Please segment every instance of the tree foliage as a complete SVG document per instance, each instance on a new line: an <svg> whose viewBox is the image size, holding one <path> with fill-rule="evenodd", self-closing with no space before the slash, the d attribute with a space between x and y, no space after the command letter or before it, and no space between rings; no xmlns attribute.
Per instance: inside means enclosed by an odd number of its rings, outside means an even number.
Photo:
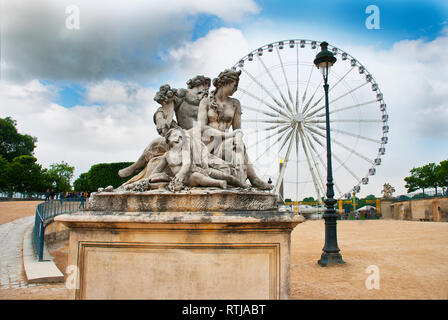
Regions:
<svg viewBox="0 0 448 320"><path fill-rule="evenodd" d="M301 201L306 202L315 202L316 200L312 197L306 197Z"/></svg>
<svg viewBox="0 0 448 320"><path fill-rule="evenodd" d="M116 188L131 178L132 177L122 178L118 175L118 171L132 164L132 162L119 162L117 163L102 163L94 165L91 167L87 174L88 183L89 191L96 191L100 187L106 187L111 185Z"/></svg>
<svg viewBox="0 0 448 320"><path fill-rule="evenodd" d="M16 130L17 122L9 117L0 119L0 190L20 192L43 192L48 188L52 188L57 192L68 191L72 190L70 182L73 176L74 168L63 161L60 163L51 164L49 169L43 169L41 165L37 163L37 159L33 155L37 138L26 134L21 134Z"/></svg>
<svg viewBox="0 0 448 320"><path fill-rule="evenodd" d="M421 167L415 167L410 170L411 175L404 178L405 183L405 188L407 188L408 193L421 189L422 189L424 195L424 193L426 188L434 188L437 195L437 188L446 186L447 182L444 177L448 177L448 160L444 160L437 165L434 163L429 163Z"/></svg>
<svg viewBox="0 0 448 320"><path fill-rule="evenodd" d="M73 186L75 191L91 191L89 187L88 180L88 173L83 173L74 181Z"/></svg>
<svg viewBox="0 0 448 320"><path fill-rule="evenodd" d="M7 161L11 162L14 158L19 156L24 155L32 156L34 151L35 145L37 141L37 138L26 134L19 134L16 127L18 122L9 117L5 117L7 118L0 119L0 155L4 157Z"/></svg>
<svg viewBox="0 0 448 320"><path fill-rule="evenodd" d="M448 187L448 160L444 160L440 162L440 164L436 167L435 172L438 185L444 187Z"/></svg>
<svg viewBox="0 0 448 320"><path fill-rule="evenodd" d="M6 190L8 186L8 175L9 163L1 154L0 157L0 190Z"/></svg>
<svg viewBox="0 0 448 320"><path fill-rule="evenodd" d="M434 187L437 194L438 181L437 183L436 172L436 167L437 167L435 163L430 163L421 167L424 181L424 185L427 187Z"/></svg>
<svg viewBox="0 0 448 320"><path fill-rule="evenodd" d="M7 169L7 185L6 189L11 191L22 192L43 192L47 186L45 176L42 169L41 165L37 163L37 159L35 157L27 155L22 155L14 158L11 163L8 164Z"/></svg>
<svg viewBox="0 0 448 320"><path fill-rule="evenodd" d="M71 180L73 177L74 167L63 161L60 163L51 164L49 168L46 173L47 179L53 189L57 192L66 192L71 190Z"/></svg>

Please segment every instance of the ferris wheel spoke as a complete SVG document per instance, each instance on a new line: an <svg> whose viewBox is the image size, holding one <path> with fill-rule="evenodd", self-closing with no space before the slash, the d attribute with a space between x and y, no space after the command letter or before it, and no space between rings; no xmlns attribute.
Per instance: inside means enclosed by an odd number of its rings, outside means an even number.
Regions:
<svg viewBox="0 0 448 320"><path fill-rule="evenodd" d="M284 127L286 125L282 124L277 124L279 125L275 125L265 128L264 131L270 131L280 127Z"/></svg>
<svg viewBox="0 0 448 320"><path fill-rule="evenodd" d="M286 155L285 157L283 166L281 168L278 179L277 180L274 189L274 193L278 194L279 189L285 173L286 168L288 164L289 158L291 152L292 146L294 143L294 139L290 138L293 132L296 133L297 131L297 126L292 130L291 130L284 142L284 145L289 139L289 144ZM283 147L283 145L280 149L280 151Z"/></svg>
<svg viewBox="0 0 448 320"><path fill-rule="evenodd" d="M279 114L275 114L264 110L251 107L244 105L241 106L242 110L246 109L259 113L272 117L277 118L279 118Z"/></svg>
<svg viewBox="0 0 448 320"><path fill-rule="evenodd" d="M319 145L325 150L326 150L326 146L314 137L312 132L305 127L302 128L303 135L307 137L309 142L311 145L313 150L319 159L321 164L324 169L326 166L319 153L316 149L313 144L311 144L309 137L311 136L317 143Z"/></svg>
<svg viewBox="0 0 448 320"><path fill-rule="evenodd" d="M315 191L319 202L322 203L322 196L321 196L317 181L316 177L315 176L313 168L310 162L310 159L306 148L304 142L303 144L304 139L301 130L299 130L299 134L302 141L302 149L304 150L306 161L307 159L307 164L312 177L313 182Z"/></svg>
<svg viewBox="0 0 448 320"><path fill-rule="evenodd" d="M285 118L288 119L290 118L290 115L289 115L283 111L274 106L260 98L249 92L241 88L238 89L238 90L258 101L262 103L268 107L272 110L277 112Z"/></svg>
<svg viewBox="0 0 448 320"><path fill-rule="evenodd" d="M348 167L347 166L337 155L333 154L332 155L333 157L346 171L350 173L357 183L361 181L361 179Z"/></svg>
<svg viewBox="0 0 448 320"><path fill-rule="evenodd" d="M330 120L330 123L340 122L343 123L379 123L384 122L380 119L332 119L334 120ZM304 121L306 124L313 123L317 124L320 123L326 123L326 120L306 120Z"/></svg>
<svg viewBox="0 0 448 320"><path fill-rule="evenodd" d="M325 165L320 157L314 147L311 143L308 136L306 134L304 130L302 130L304 137L307 142L308 149L314 162L314 165L316 169L319 180L321 182L322 194L326 194L325 189L326 191L325 185L325 181L321 172L318 164L316 158L316 154L320 159L321 163L324 169L325 169Z"/></svg>
<svg viewBox="0 0 448 320"><path fill-rule="evenodd" d="M337 87L338 84L342 82L351 71L355 69L355 67L353 67L347 71L336 83L329 88L329 92L330 92L336 87ZM324 97L323 95L322 98Z"/></svg>
<svg viewBox="0 0 448 320"><path fill-rule="evenodd" d="M272 82L276 88L285 105L290 113L293 114L292 108L291 107L281 91L277 83L274 79L271 73L267 67L266 66L261 56L257 55L256 55L258 59L262 65ZM288 87L288 91L289 89L289 85L287 81Z"/></svg>
<svg viewBox="0 0 448 320"><path fill-rule="evenodd" d="M340 108L330 111L330 114L332 114L346 110L347 110L355 108L362 106L365 106L370 104L375 103L377 102L376 98L375 100L368 101L361 103L345 107Z"/></svg>
<svg viewBox="0 0 448 320"><path fill-rule="evenodd" d="M304 137L312 159L313 159L315 169L316 169L322 191L325 191L325 183L318 164L314 152L313 154L313 149L315 153L316 152L310 141L308 137L302 129L302 134ZM323 166L324 168L326 167L324 166ZM325 192L322 193L325 194Z"/></svg>
<svg viewBox="0 0 448 320"><path fill-rule="evenodd" d="M309 86L310 81L314 68L314 66L311 66L311 71L309 75L307 83L304 94L303 95L302 100L302 104L304 103L306 96L307 91Z"/></svg>
<svg viewBox="0 0 448 320"><path fill-rule="evenodd" d="M241 121L248 123L262 123L279 124L290 124L290 121L283 120L277 119L244 119Z"/></svg>
<svg viewBox="0 0 448 320"><path fill-rule="evenodd" d="M265 132L273 130L286 125L281 124L278 124L266 128L254 129L250 129L244 132L244 135L249 135L261 132Z"/></svg>
<svg viewBox="0 0 448 320"><path fill-rule="evenodd" d="M361 154L355 150L336 140L332 138L331 141L336 144L340 146L348 151L349 151L370 164L374 164L374 162L370 159Z"/></svg>
<svg viewBox="0 0 448 320"><path fill-rule="evenodd" d="M333 119L335 120L330 120L330 123L336 122L347 123L379 123L384 122L380 119Z"/></svg>
<svg viewBox="0 0 448 320"><path fill-rule="evenodd" d="M350 94L366 85L369 82L364 82L364 83L353 89L330 101L329 104L331 105L335 102ZM311 111L312 109L308 110L312 113L307 113L305 116L306 117L310 117L317 113L325 108L325 105L323 105L312 112Z"/></svg>
<svg viewBox="0 0 448 320"><path fill-rule="evenodd" d="M361 154L357 151L336 140L333 138L331 138L331 142L333 142L350 152L356 155L362 159L366 161L371 164L373 164L372 160ZM326 138L326 136L325 135L313 130L307 126L306 127L307 129L314 132L324 138Z"/></svg>
<svg viewBox="0 0 448 320"><path fill-rule="evenodd" d="M329 88L329 92L331 92L337 85L343 81L343 79L356 67L352 67L349 71L344 74L336 83ZM315 106L319 104L325 96L326 95L322 95L311 107L310 110L312 110Z"/></svg>
<svg viewBox="0 0 448 320"><path fill-rule="evenodd" d="M288 141L292 140L292 136L293 132L297 132L295 130L297 129L293 128L288 134L281 145L278 151L279 154Z"/></svg>
<svg viewBox="0 0 448 320"><path fill-rule="evenodd" d="M282 71L285 81L286 85L287 83L287 88L289 99L291 103L292 106L294 106L294 103L291 92L289 85L289 82L287 78L280 52L277 46L276 48L275 46L277 54L279 59ZM292 112L292 108L290 111Z"/></svg>
<svg viewBox="0 0 448 320"><path fill-rule="evenodd" d="M282 140L284 136L289 132L285 131L275 140L275 141L268 146L262 154L258 156L254 162L255 163L257 163L259 159L263 156L275 145L280 141ZM263 140L266 141L267 139Z"/></svg>
<svg viewBox="0 0 448 320"><path fill-rule="evenodd" d="M335 132L340 133L345 135L350 136L375 143L380 144L382 143L381 140L371 138L367 137L361 135L348 132L343 130L337 129L331 129L332 132ZM319 126L315 126L322 130L325 130L325 127Z"/></svg>
<svg viewBox="0 0 448 320"><path fill-rule="evenodd" d="M318 158L323 168L326 168L326 165L319 153L311 142L309 137L311 136L315 141L317 141L313 136L311 132L307 132L306 130L303 130L303 133L307 138L311 147L315 154ZM338 185L336 180L333 181L335 187L340 195L344 194L343 193ZM318 140L318 145L320 145L325 151L326 149L326 147L319 141Z"/></svg>
<svg viewBox="0 0 448 320"><path fill-rule="evenodd" d="M370 164L373 164L372 160L371 160L358 152L355 150L345 145L338 141L333 138L331 138L331 141L336 144L349 151L356 155L360 158L366 161ZM317 131L313 131L317 134L324 138L326 138L326 135L317 132ZM309 129L308 125L306 128L312 131L310 127Z"/></svg>
<svg viewBox="0 0 448 320"><path fill-rule="evenodd" d="M361 181L360 180L358 176L349 168L348 168L342 160L334 153L332 153L332 157L351 175L353 176L357 183L358 182ZM310 133L310 134L314 141L316 141L322 148L326 149L326 147L314 134ZM324 136L323 136L324 138L326 137Z"/></svg>
<svg viewBox="0 0 448 320"><path fill-rule="evenodd" d="M325 139L326 139L326 135L325 135L322 133L316 130L308 125L304 124L304 128L320 136Z"/></svg>
<svg viewBox="0 0 448 320"><path fill-rule="evenodd" d="M347 110L352 109L359 107L364 106L375 103L377 102L376 98L375 100L368 101L361 103L360 103L345 107L343 107L330 111L330 114L332 114ZM315 115L312 117L309 118L314 118L325 117L325 113L322 113L320 114Z"/></svg>
<svg viewBox="0 0 448 320"><path fill-rule="evenodd" d="M350 90L344 94L330 101L330 105L331 104L352 93L361 88L369 83L370 82L363 82L362 84L356 87L351 90Z"/></svg>
<svg viewBox="0 0 448 320"><path fill-rule="evenodd" d="M321 85L323 81L323 80L322 78L318 86L317 85L313 94L306 104L302 112L303 113L305 113L308 108L308 107L312 101L314 97L317 92L317 91ZM319 101L317 102L316 103L316 104L320 102Z"/></svg>
<svg viewBox="0 0 448 320"><path fill-rule="evenodd" d="M261 89L265 91L278 106L288 112L288 110L273 96L271 92L262 85L255 77L244 68L242 68L240 69L251 78ZM285 116L288 117L290 116L286 114ZM269 74L270 76L270 73Z"/></svg>
<svg viewBox="0 0 448 320"><path fill-rule="evenodd" d="M248 147L248 149L250 149L258 145L263 142L268 140L273 137L277 135L282 134L279 138L279 139L284 136L287 133L286 130L291 127L288 125L289 126L285 126L277 130L276 132L272 133L268 136L263 139L260 140ZM272 145L267 149L269 149L274 145Z"/></svg>
<svg viewBox="0 0 448 320"><path fill-rule="evenodd" d="M297 114L299 111L299 46L296 46L296 64L297 68L296 79L296 95L295 110Z"/></svg>

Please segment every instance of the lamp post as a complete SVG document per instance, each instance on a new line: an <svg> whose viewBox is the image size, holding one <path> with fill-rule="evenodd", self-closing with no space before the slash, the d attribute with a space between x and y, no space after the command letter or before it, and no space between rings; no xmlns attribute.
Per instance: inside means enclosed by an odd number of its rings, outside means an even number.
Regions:
<svg viewBox="0 0 448 320"><path fill-rule="evenodd" d="M331 150L330 124L329 115L329 103L328 92L329 86L327 82L329 73L331 66L337 61L332 52L328 51L328 43L323 41L320 45L322 50L316 55L314 62L317 68L321 70L324 80L325 100L326 122L326 135L327 157L327 189L325 203L326 209L323 216L325 220L325 243L321 257L321 258L318 262L319 265L324 266L335 264L344 264L337 241L337 214L335 209L335 205L337 201L334 197L334 188L332 171Z"/></svg>

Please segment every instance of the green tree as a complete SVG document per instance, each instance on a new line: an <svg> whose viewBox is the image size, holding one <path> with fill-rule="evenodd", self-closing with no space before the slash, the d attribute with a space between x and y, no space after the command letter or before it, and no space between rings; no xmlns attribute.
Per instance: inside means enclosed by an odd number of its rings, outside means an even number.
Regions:
<svg viewBox="0 0 448 320"><path fill-rule="evenodd" d="M448 188L448 160L442 160L436 168L436 176L438 185L442 187L443 188ZM447 191L445 189L445 195L447 195Z"/></svg>
<svg viewBox="0 0 448 320"><path fill-rule="evenodd" d="M73 177L74 167L63 161L60 163L51 164L49 169L46 171L47 180L55 191L56 192L65 192L71 190L71 180Z"/></svg>
<svg viewBox="0 0 448 320"><path fill-rule="evenodd" d="M89 188L88 179L88 173L83 173L74 181L73 186L75 191L94 191Z"/></svg>
<svg viewBox="0 0 448 320"><path fill-rule="evenodd" d="M96 191L100 187L106 187L111 185L116 188L131 178L132 177L122 178L118 175L118 171L132 164L132 162L120 162L118 163L103 163L97 164L92 166L88 172L88 185L90 191Z"/></svg>
<svg viewBox="0 0 448 320"><path fill-rule="evenodd" d="M306 197L301 201L306 202L315 202L316 200L312 197Z"/></svg>
<svg viewBox="0 0 448 320"><path fill-rule="evenodd" d="M406 182L405 186L409 192L407 193L412 192L422 188L424 196L425 188L434 188L437 195L437 189L440 184L437 174L438 166L434 163L430 163L420 167L414 168L410 170L411 175L404 178L405 182Z"/></svg>
<svg viewBox="0 0 448 320"><path fill-rule="evenodd" d="M35 145L37 141L37 138L26 134L19 134L16 127L17 122L9 117L5 117L7 118L0 119L0 155L10 162L16 157L23 155L27 155L32 156L34 151Z"/></svg>
<svg viewBox="0 0 448 320"><path fill-rule="evenodd" d="M407 188L407 192L410 193L419 189L422 189L424 195L424 191L428 186L425 180L424 173L421 167L417 167L410 170L411 175L403 179L406 181L405 188Z"/></svg>
<svg viewBox="0 0 448 320"><path fill-rule="evenodd" d="M434 187L436 195L437 195L437 191L438 183L436 173L436 167L437 167L435 163L430 163L421 167L424 186L429 187Z"/></svg>
<svg viewBox="0 0 448 320"><path fill-rule="evenodd" d="M0 190L7 190L8 186L8 175L9 163L4 157L0 155Z"/></svg>
<svg viewBox="0 0 448 320"><path fill-rule="evenodd" d="M46 186L45 178L43 174L41 165L37 164L37 160L34 156L24 155L23 156L15 157L9 165L7 171L7 176L8 184L7 189L18 192L43 192Z"/></svg>

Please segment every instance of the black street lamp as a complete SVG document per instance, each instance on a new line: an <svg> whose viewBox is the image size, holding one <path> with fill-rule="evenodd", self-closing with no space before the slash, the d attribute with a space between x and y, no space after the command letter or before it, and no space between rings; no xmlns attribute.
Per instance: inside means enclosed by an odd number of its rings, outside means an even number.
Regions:
<svg viewBox="0 0 448 320"><path fill-rule="evenodd" d="M335 264L344 264L337 241L337 219L338 217L335 209L335 205L337 201L334 197L334 188L332 171L331 152L331 147L329 111L329 103L328 92L329 86L327 82L329 73L331 66L337 61L332 52L327 50L328 42L323 42L320 44L321 50L316 56L314 63L322 72L324 80L325 99L326 121L326 134L327 156L327 189L325 203L326 209L323 216L325 220L325 243L321 257L321 258L318 262L319 265L324 266Z"/></svg>

